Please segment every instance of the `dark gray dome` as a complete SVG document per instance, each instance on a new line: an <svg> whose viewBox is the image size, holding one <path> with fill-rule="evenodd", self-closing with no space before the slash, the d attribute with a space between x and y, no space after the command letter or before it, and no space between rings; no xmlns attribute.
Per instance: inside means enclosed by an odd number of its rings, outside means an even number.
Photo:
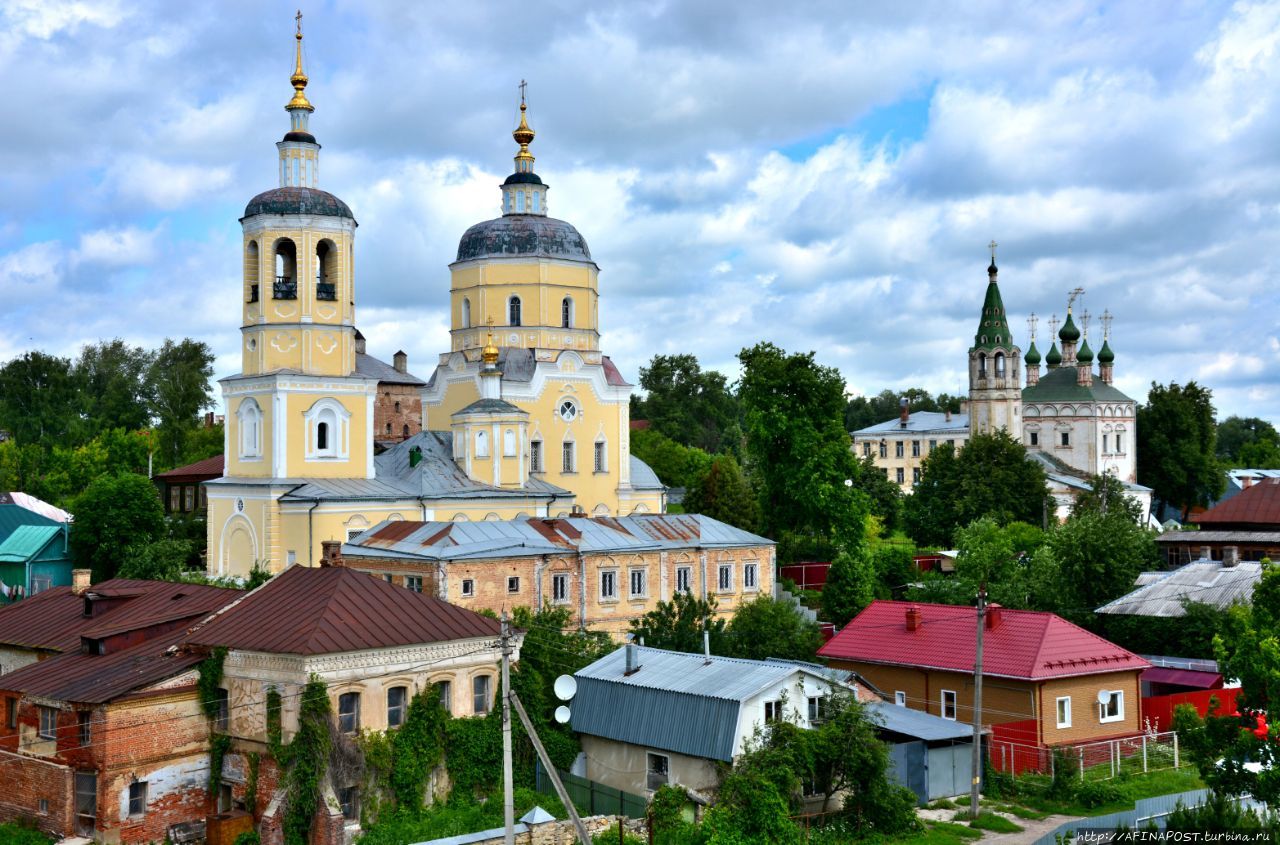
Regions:
<svg viewBox="0 0 1280 845"><path fill-rule="evenodd" d="M256 196L248 203L244 213L245 218L264 213L285 214L306 214L355 219L347 204L332 194L318 189L290 186L271 189Z"/></svg>
<svg viewBox="0 0 1280 845"><path fill-rule="evenodd" d="M575 227L564 221L539 215L523 214L512 214L476 224L466 231L460 240L456 261L463 261L483 258L526 255L591 261L591 256L587 244Z"/></svg>

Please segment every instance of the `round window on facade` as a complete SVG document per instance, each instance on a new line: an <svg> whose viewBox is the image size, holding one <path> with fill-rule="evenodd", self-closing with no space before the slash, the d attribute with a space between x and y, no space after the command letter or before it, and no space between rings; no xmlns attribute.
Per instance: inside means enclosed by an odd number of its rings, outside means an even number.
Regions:
<svg viewBox="0 0 1280 845"><path fill-rule="evenodd" d="M564 421L569 422L573 421L578 416L578 410L576 405L572 400L566 399L561 402L558 408L558 412L560 416Z"/></svg>

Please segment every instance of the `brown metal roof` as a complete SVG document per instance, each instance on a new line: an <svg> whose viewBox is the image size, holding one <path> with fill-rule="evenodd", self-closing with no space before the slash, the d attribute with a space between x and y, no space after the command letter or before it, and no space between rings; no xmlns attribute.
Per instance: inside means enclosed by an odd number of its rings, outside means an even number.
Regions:
<svg viewBox="0 0 1280 845"><path fill-rule="evenodd" d="M90 631L96 636L144 627L160 622L208 613L226 604L239 593L235 590L179 583L125 579L112 579L91 587L89 594L126 600L92 618L84 616L84 597L72 593L70 587L54 587L0 609L0 644L53 651L74 651L79 649L81 636Z"/></svg>
<svg viewBox="0 0 1280 845"><path fill-rule="evenodd" d="M175 468L166 472L157 474L153 477L171 482L188 481L197 481L220 477L224 476L225 460L224 455L218 455L181 467Z"/></svg>
<svg viewBox="0 0 1280 845"><path fill-rule="evenodd" d="M497 635L501 629L498 621L348 568L292 566L196 629L187 639L191 643L260 652L310 655L373 649Z"/></svg>
<svg viewBox="0 0 1280 845"><path fill-rule="evenodd" d="M205 655L198 650L182 649L177 646L182 635L149 640L131 648L105 655L87 655L74 650L27 666L0 678L0 690L61 701L96 704L105 702L172 677L197 664Z"/></svg>
<svg viewBox="0 0 1280 845"><path fill-rule="evenodd" d="M1193 520L1200 525L1218 528L1229 526L1248 526L1258 529L1280 529L1280 478L1265 478L1238 493L1229 499L1201 514Z"/></svg>

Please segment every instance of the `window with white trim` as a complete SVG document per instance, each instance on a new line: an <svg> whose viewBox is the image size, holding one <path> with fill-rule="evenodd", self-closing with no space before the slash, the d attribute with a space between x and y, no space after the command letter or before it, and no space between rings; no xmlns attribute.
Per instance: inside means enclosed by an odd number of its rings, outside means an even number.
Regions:
<svg viewBox="0 0 1280 845"><path fill-rule="evenodd" d="M811 725L818 724L825 719L826 705L826 701L825 696L809 696L807 700L808 708L808 720Z"/></svg>
<svg viewBox="0 0 1280 845"><path fill-rule="evenodd" d="M262 451L262 431L263 413L257 401L252 398L246 398L240 404L237 410L240 432L240 459L252 459L261 457Z"/></svg>
<svg viewBox="0 0 1280 845"><path fill-rule="evenodd" d="M43 739L56 739L58 709L47 706L38 706L39 720L38 736Z"/></svg>
<svg viewBox="0 0 1280 845"><path fill-rule="evenodd" d="M956 720L957 716L957 700L955 691L943 689L941 692L940 704L941 702L941 717L948 720Z"/></svg>
<svg viewBox="0 0 1280 845"><path fill-rule="evenodd" d="M334 399L326 398L318 401L304 414L307 434L306 441L306 460L317 460L346 459L348 455L350 421L351 413Z"/></svg>
<svg viewBox="0 0 1280 845"><path fill-rule="evenodd" d="M520 580L519 576L509 576L507 579L507 592L514 594L519 593L520 589Z"/></svg>
<svg viewBox="0 0 1280 845"><path fill-rule="evenodd" d="M670 783L669 764L669 759L666 755L648 752L647 760L646 785L649 791L655 791L661 787Z"/></svg>
<svg viewBox="0 0 1280 845"><path fill-rule="evenodd" d="M573 324L573 316L574 306L572 298L566 296L562 302L562 328L571 328Z"/></svg>
<svg viewBox="0 0 1280 845"><path fill-rule="evenodd" d="M647 594L647 573L645 569L641 568L632 568L629 573L630 597L634 598L643 597Z"/></svg>
<svg viewBox="0 0 1280 845"><path fill-rule="evenodd" d="M718 579L717 583L718 591L723 592L728 592L733 590L733 564L720 564L718 568Z"/></svg>
<svg viewBox="0 0 1280 845"><path fill-rule="evenodd" d="M905 691L900 691L895 691L895 705L905 707L907 706L907 695Z"/></svg>
<svg viewBox="0 0 1280 845"><path fill-rule="evenodd" d="M1072 727L1071 706L1071 696L1064 696L1056 698L1056 712L1057 722L1056 727L1060 729Z"/></svg>
<svg viewBox="0 0 1280 845"><path fill-rule="evenodd" d="M576 453L574 440L565 440L562 444L562 473L572 473L576 472Z"/></svg>
<svg viewBox="0 0 1280 845"><path fill-rule="evenodd" d="M1124 717L1124 710L1123 691L1117 690L1107 691L1107 698L1099 702L1099 722L1104 723L1122 721Z"/></svg>
<svg viewBox="0 0 1280 845"><path fill-rule="evenodd" d="M567 603L569 600L568 592L569 584L569 578L567 573L557 573L552 575L552 597L553 603L560 604Z"/></svg>
<svg viewBox="0 0 1280 845"><path fill-rule="evenodd" d="M530 465L530 473L539 473L544 472L543 459L543 444L541 440L532 440L529 445Z"/></svg>
<svg viewBox="0 0 1280 845"><path fill-rule="evenodd" d="M515 327L521 326L522 312L521 302L520 298L516 296L512 296L509 300L508 306L509 308L509 325Z"/></svg>
<svg viewBox="0 0 1280 845"><path fill-rule="evenodd" d="M461 595L465 597L470 597L474 595L474 579L462 579L461 584Z"/></svg>
<svg viewBox="0 0 1280 845"><path fill-rule="evenodd" d="M758 590L758 563L745 563L743 570L743 590Z"/></svg>
<svg viewBox="0 0 1280 845"><path fill-rule="evenodd" d="M782 720L783 708L783 702L779 700L775 701L768 701L764 702L764 721L768 723Z"/></svg>
<svg viewBox="0 0 1280 845"><path fill-rule="evenodd" d="M617 570L605 570L600 572L600 598L603 600L613 600L617 598Z"/></svg>
<svg viewBox="0 0 1280 845"><path fill-rule="evenodd" d="M471 304L468 298L464 297L461 308L461 322L462 328L471 328Z"/></svg>
<svg viewBox="0 0 1280 845"><path fill-rule="evenodd" d="M605 441L597 441L594 443L593 460L593 471L597 473L602 473L607 471L606 455L607 453Z"/></svg>
<svg viewBox="0 0 1280 845"><path fill-rule="evenodd" d="M691 591L691 583L692 567L688 566L679 566L676 570L676 591L687 593Z"/></svg>
<svg viewBox="0 0 1280 845"><path fill-rule="evenodd" d="M135 781L129 784L128 797L128 815L132 817L144 815L146 811L147 799L147 781Z"/></svg>
<svg viewBox="0 0 1280 845"><path fill-rule="evenodd" d="M404 580L405 581L404 586L411 591L417 593L421 593L423 586L423 580L422 576L407 575Z"/></svg>
<svg viewBox="0 0 1280 845"><path fill-rule="evenodd" d="M480 715L488 713L491 706L490 677L486 675L483 675L473 678L473 713Z"/></svg>
<svg viewBox="0 0 1280 845"><path fill-rule="evenodd" d="M476 431L475 440L475 456L478 458L488 457L489 453L488 434L485 430Z"/></svg>
<svg viewBox="0 0 1280 845"><path fill-rule="evenodd" d="M451 690L452 686L451 681L447 680L436 682L435 686L438 691L438 698L441 708L450 713L452 712Z"/></svg>
<svg viewBox="0 0 1280 845"><path fill-rule="evenodd" d="M387 694L387 724L389 728L398 727L403 723L407 707L407 686L396 686L388 689Z"/></svg>
<svg viewBox="0 0 1280 845"><path fill-rule="evenodd" d="M503 436L503 453L504 457L515 457L517 454L517 439L514 429L505 429Z"/></svg>

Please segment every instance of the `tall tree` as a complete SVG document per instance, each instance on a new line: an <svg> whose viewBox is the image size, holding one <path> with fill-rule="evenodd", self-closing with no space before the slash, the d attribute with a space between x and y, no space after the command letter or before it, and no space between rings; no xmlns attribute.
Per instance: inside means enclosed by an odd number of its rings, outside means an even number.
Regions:
<svg viewBox="0 0 1280 845"><path fill-rule="evenodd" d="M1254 463L1246 462L1246 449L1254 446L1253 452L1269 455L1274 452L1280 453L1280 434L1270 422L1256 417L1243 418L1238 416L1231 416L1217 424L1216 439L1216 455L1228 465L1251 468L1274 468L1258 466ZM1262 448L1256 449L1260 443Z"/></svg>
<svg viewBox="0 0 1280 845"><path fill-rule="evenodd" d="M886 534L891 533L900 526L903 494L900 486L889 480L887 473L875 464L874 458L866 456L857 461L857 474L854 478L854 487L866 495L870 514L880 520L881 527Z"/></svg>
<svg viewBox="0 0 1280 845"><path fill-rule="evenodd" d="M61 444L68 445L70 434L78 424L77 402L69 360L32 350L0 367L0 430L7 430L21 444L35 444L47 448Z"/></svg>
<svg viewBox="0 0 1280 845"><path fill-rule="evenodd" d="M73 503L72 510L75 516L70 533L70 543L74 558L79 566L92 568L95 582L114 577L121 563L127 558L129 547L148 544L160 538L164 531L163 509L155 488L145 476L126 473L95 479Z"/></svg>
<svg viewBox="0 0 1280 845"><path fill-rule="evenodd" d="M872 562L865 549L854 549L839 553L829 568L821 599L824 619L839 628L844 626L874 599L877 587L877 575Z"/></svg>
<svg viewBox="0 0 1280 845"><path fill-rule="evenodd" d="M1016 521L1042 525L1052 507L1046 484L1046 476L1040 465L1028 458L1024 447L1002 429L992 433L973 435L958 454L952 447L943 445L930 452L923 462L921 479L904 503L904 520L909 535L920 545L950 546L954 541L956 529L983 517L990 517L1001 526Z"/></svg>
<svg viewBox="0 0 1280 845"><path fill-rule="evenodd" d="M703 514L726 523L748 531L757 531L759 523L759 506L754 492L744 477L738 464L732 455L716 455L707 471L688 488L683 504L684 512Z"/></svg>
<svg viewBox="0 0 1280 845"><path fill-rule="evenodd" d="M1153 383L1146 404L1139 406L1137 413L1138 482L1152 488L1156 501L1180 508L1184 521L1193 506L1207 506L1223 492L1226 484L1222 469L1215 455L1217 429L1211 391L1192 381L1183 386L1171 382L1168 386Z"/></svg>
<svg viewBox="0 0 1280 845"><path fill-rule="evenodd" d="M709 469L713 460L711 455L699 448L685 446L676 442L659 432L648 430L639 430L631 433L630 442L631 454L651 467L664 484L673 487L693 488Z"/></svg>
<svg viewBox="0 0 1280 845"><path fill-rule="evenodd" d="M738 356L743 368L739 389L751 471L759 483L764 530L771 537L789 535L825 541L835 550L856 551L862 544L867 507L865 495L853 486L859 470L844 427L845 382L836 369L818 364L812 352L790 354L767 342L742 350Z"/></svg>
<svg viewBox="0 0 1280 845"><path fill-rule="evenodd" d="M647 395L635 403L635 413L648 420L652 429L681 444L702 449L711 453L737 449L736 439L741 439L737 422L737 400L729 389L725 376L717 371L701 369L696 357L690 354L656 355L647 366L640 369L640 385Z"/></svg>
<svg viewBox="0 0 1280 845"><path fill-rule="evenodd" d="M210 395L214 356L207 344L187 338L177 342L167 338L157 352L148 372L147 382L153 398L160 452L168 465L176 465L181 456L190 432L196 427L200 411L213 405Z"/></svg>
<svg viewBox="0 0 1280 845"><path fill-rule="evenodd" d="M762 595L738 607L726 630L726 656L757 660L763 660L771 657L795 660L812 661L822 643L821 634L816 623L800 615L794 604Z"/></svg>
<svg viewBox="0 0 1280 845"><path fill-rule="evenodd" d="M84 346L70 373L81 402L80 413L85 430L84 439L90 439L98 432L117 428L132 431L145 428L150 418L147 378L154 354L139 347L134 347L118 338Z"/></svg>
<svg viewBox="0 0 1280 845"><path fill-rule="evenodd" d="M1141 524L1145 515L1139 502L1128 496L1124 484L1112 474L1091 476L1090 481L1090 490L1078 495L1073 503L1071 512L1073 516L1089 513L1104 515L1117 511L1121 512L1131 521L1137 524Z"/></svg>
<svg viewBox="0 0 1280 845"><path fill-rule="evenodd" d="M700 652L703 648L703 631L708 632L712 653L725 654L724 634L726 627L725 619L717 617L714 599L702 599L686 592L676 592L671 601L660 601L655 609L630 622L631 632L644 639L647 646L685 652Z"/></svg>
<svg viewBox="0 0 1280 845"><path fill-rule="evenodd" d="M1094 609L1132 590L1139 572L1159 565L1159 554L1151 532L1138 525L1120 510L1110 510L1107 514L1085 513L1073 516L1049 533L1047 541L1059 568L1060 586L1061 613L1082 624L1091 625Z"/></svg>

